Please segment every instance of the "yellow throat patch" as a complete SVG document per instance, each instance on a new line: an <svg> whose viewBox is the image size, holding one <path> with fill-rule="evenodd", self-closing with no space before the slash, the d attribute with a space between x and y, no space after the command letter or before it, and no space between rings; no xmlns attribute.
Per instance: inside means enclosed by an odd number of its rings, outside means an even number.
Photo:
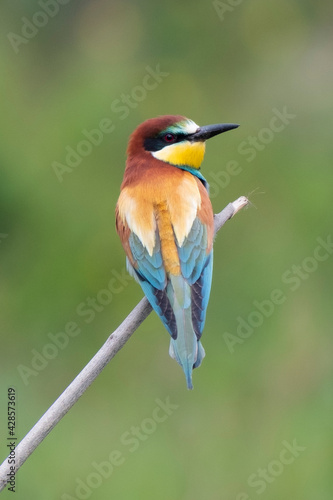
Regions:
<svg viewBox="0 0 333 500"><path fill-rule="evenodd" d="M187 166L192 168L199 169L203 160L205 151L205 142L194 142L184 141L167 146L160 150L152 153L154 157L158 159L176 166Z"/></svg>

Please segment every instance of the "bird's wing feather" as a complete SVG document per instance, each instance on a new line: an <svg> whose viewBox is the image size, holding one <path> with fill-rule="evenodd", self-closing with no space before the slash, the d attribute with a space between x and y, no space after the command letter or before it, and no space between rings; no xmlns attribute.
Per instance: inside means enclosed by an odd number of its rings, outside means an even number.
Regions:
<svg viewBox="0 0 333 500"><path fill-rule="evenodd" d="M212 251L207 255L207 227L197 216L193 224L190 232L184 241L182 246L178 248L182 274L184 278L191 287L192 311L192 317L193 327L198 339L200 339L204 324L210 291L212 276Z"/></svg>
<svg viewBox="0 0 333 500"><path fill-rule="evenodd" d="M135 268L139 274L155 288L162 291L166 285L166 276L163 264L159 234L156 229L155 244L152 255L150 255L146 248L142 243L138 236L135 233L131 232L129 236L129 244L135 264Z"/></svg>
<svg viewBox="0 0 333 500"><path fill-rule="evenodd" d="M155 245L152 256L148 252L139 239L135 234L131 233L129 240L129 244L135 261L133 266L130 264L132 268L132 273L139 283L152 306L162 320L171 337L175 338L177 334L176 320L173 310L166 292L166 287L167 281L160 248L160 240L158 232L156 236Z"/></svg>
<svg viewBox="0 0 333 500"><path fill-rule="evenodd" d="M192 310L192 319L193 327L198 339L200 338L202 333L205 321L207 307L209 299L210 292L212 280L213 262L213 251L211 251L206 260L205 264L197 281L193 284L191 288Z"/></svg>
<svg viewBox="0 0 333 500"><path fill-rule="evenodd" d="M140 239L135 233L130 231L127 222L122 220L117 210L116 212L116 228L119 235L127 256L127 266L130 273L139 283L152 306L162 320L171 337L175 338L177 334L176 319L168 297L166 291L166 276L161 251L161 246L159 234L157 230L155 236L155 245L151 256L147 249L142 243Z"/></svg>
<svg viewBox="0 0 333 500"><path fill-rule="evenodd" d="M207 256L206 252L207 248L207 227L202 223L198 217L196 217L189 233L180 247L178 245L178 252L180 260L182 274L189 284L191 285L196 282L200 275Z"/></svg>

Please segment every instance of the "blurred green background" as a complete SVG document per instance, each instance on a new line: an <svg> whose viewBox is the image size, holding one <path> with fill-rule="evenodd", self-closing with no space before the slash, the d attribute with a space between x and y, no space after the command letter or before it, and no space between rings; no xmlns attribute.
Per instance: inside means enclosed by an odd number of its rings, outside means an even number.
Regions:
<svg viewBox="0 0 333 500"><path fill-rule="evenodd" d="M6 458L6 388L17 388L17 434L21 439L84 366L143 295L137 283L126 279L124 254L114 228L114 209L122 180L128 136L144 119L163 114L184 114L202 125L219 122L240 122L241 128L209 141L202 171L210 183L215 213L241 195L249 195L253 205L228 222L216 238L213 286L203 340L207 358L194 374L194 391L187 391L182 371L168 355L169 338L155 314L150 316L69 413L18 472L15 499L117 498L124 499L225 500L274 499L331 500L333 494L332 367L332 250L316 240L331 241L332 158L332 3L295 0L203 2L65 1L2 1L1 12L0 204L1 306L1 459ZM75 322L80 330L62 350L50 347L52 335L63 332L68 322ZM121 463L103 480L92 463L106 462L114 449L121 453ZM168 397L174 408L164 422L153 422L158 400L165 402ZM82 142L105 119L112 120L113 130L94 138L98 145ZM302 449L284 465L280 459L286 446L295 441ZM255 304L270 300L273 289L280 289L281 304L266 304L266 318ZM43 358L37 371L32 365L35 354L46 352L50 359ZM236 332L241 320L247 324L243 338ZM76 167L66 167L66 156L70 151ZM94 313L87 313L89 298L96 300ZM141 428L140 438L132 438L133 426ZM153 70L164 73L154 79L146 76ZM112 278L116 289L103 293ZM79 478L88 487L76 491ZM74 160L72 151L82 151ZM129 445L123 435L135 440ZM282 121L273 117L284 113Z"/></svg>

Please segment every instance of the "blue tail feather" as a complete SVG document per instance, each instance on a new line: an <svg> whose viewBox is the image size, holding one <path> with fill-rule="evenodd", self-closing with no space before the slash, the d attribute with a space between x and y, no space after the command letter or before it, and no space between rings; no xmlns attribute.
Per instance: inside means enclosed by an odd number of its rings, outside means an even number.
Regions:
<svg viewBox="0 0 333 500"><path fill-rule="evenodd" d="M183 370L186 378L188 388L192 390L192 371L194 367L199 366L204 355L204 351L201 345L197 342L197 337L193 328L191 306L191 289L182 276L171 276L167 288L167 293L175 316L177 328L177 337L171 339L170 344L169 355L179 363Z"/></svg>

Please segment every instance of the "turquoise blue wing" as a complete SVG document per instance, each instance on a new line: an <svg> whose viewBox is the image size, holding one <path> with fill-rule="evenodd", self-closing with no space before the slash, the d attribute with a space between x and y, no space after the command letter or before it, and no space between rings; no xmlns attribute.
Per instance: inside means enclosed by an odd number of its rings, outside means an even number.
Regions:
<svg viewBox="0 0 333 500"><path fill-rule="evenodd" d="M164 289L166 285L166 276L164 268L158 232L156 232L155 245L152 256L143 245L140 239L135 233L131 233L129 237L129 244L133 258L137 265L137 272L154 287L160 290Z"/></svg>
<svg viewBox="0 0 333 500"><path fill-rule="evenodd" d="M153 308L160 317L169 334L174 338L177 336L176 319L168 297L166 291L167 281L161 251L160 240L158 232L156 230L155 245L152 256L142 244L141 240L132 232L129 237L129 245L136 265L134 268L127 260L129 270L139 283Z"/></svg>
<svg viewBox="0 0 333 500"><path fill-rule="evenodd" d="M207 248L208 244L207 237L207 226L202 223L197 216L192 226L190 233L184 241L182 246L178 248L182 274L187 283L191 286L192 317L193 327L198 339L200 339L204 326L212 279L212 272L213 256L212 251L207 255Z"/></svg>
<svg viewBox="0 0 333 500"><path fill-rule="evenodd" d="M213 264L213 249L207 257L201 273L197 281L193 284L191 288L192 310L192 319L193 327L198 339L200 338L205 324L206 314L210 293L212 280Z"/></svg>

